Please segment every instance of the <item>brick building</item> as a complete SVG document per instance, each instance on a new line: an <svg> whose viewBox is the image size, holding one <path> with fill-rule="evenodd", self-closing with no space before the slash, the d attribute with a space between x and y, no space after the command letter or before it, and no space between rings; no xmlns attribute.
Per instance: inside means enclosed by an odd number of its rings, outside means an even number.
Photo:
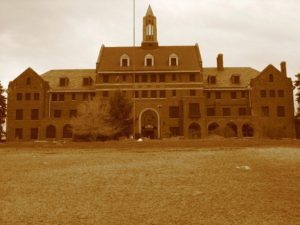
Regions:
<svg viewBox="0 0 300 225"><path fill-rule="evenodd" d="M143 41L140 47L107 47L102 45L95 69L81 70L53 70L40 75L30 68L26 70L14 80L10 82L8 92L8 107L7 130L8 140L62 139L72 137L70 118L76 116L78 105L83 102L93 100L104 102L108 101L115 91L121 91L133 102L134 132L153 138L162 138L176 136L183 136L187 138L202 138L212 134L216 134L228 137L295 137L294 116L293 87L291 78L286 77L286 63L282 61L280 70L269 64L262 72L248 67L224 67L223 62L223 54L218 54L216 67L208 68L203 66L199 46L159 46L157 39L157 30L156 19L150 6L143 20Z"/></svg>

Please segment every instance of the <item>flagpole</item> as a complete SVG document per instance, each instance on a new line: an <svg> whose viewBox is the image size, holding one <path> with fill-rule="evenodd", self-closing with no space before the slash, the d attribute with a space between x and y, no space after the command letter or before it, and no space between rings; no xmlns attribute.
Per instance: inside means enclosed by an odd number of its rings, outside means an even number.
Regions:
<svg viewBox="0 0 300 225"><path fill-rule="evenodd" d="M133 138L135 138L135 128L136 110L135 100L136 96L135 95L135 0L133 0L133 58L132 62L133 70Z"/></svg>

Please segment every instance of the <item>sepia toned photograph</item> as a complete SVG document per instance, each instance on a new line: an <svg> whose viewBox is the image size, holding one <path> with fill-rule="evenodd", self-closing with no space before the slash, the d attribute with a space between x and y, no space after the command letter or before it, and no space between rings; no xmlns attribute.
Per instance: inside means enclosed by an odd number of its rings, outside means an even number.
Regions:
<svg viewBox="0 0 300 225"><path fill-rule="evenodd" d="M25 0L0 0L0 225L200 225L299 225L300 211L300 109L300 2L293 0L185 0L84 0Z"/></svg>

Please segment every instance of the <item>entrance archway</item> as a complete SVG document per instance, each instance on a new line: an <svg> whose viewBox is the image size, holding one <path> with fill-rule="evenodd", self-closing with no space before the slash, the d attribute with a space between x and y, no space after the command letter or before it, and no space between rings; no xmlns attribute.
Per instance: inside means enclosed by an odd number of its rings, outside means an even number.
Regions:
<svg viewBox="0 0 300 225"><path fill-rule="evenodd" d="M147 137L151 139L155 139L160 138L160 120L158 112L156 110L149 108L142 111L139 116L139 131L142 137Z"/></svg>
<svg viewBox="0 0 300 225"><path fill-rule="evenodd" d="M243 125L242 128L243 136L246 137L253 137L254 135L254 130L252 126L253 125L251 125L247 123Z"/></svg>
<svg viewBox="0 0 300 225"><path fill-rule="evenodd" d="M237 126L232 122L228 123L225 127L224 132L224 136L227 137L236 137L238 136L237 131Z"/></svg>
<svg viewBox="0 0 300 225"><path fill-rule="evenodd" d="M208 127L208 135L221 135L221 132L219 124L218 124L215 122L211 123Z"/></svg>
<svg viewBox="0 0 300 225"><path fill-rule="evenodd" d="M192 125L191 123L189 127L188 134L190 139L197 139L201 138L201 130L200 125L196 123L192 123Z"/></svg>

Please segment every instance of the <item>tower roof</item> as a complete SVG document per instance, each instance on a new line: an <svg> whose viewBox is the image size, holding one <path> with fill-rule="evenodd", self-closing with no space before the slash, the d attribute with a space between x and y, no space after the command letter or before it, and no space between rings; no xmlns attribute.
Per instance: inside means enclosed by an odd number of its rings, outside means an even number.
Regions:
<svg viewBox="0 0 300 225"><path fill-rule="evenodd" d="M154 16L151 6L152 5L149 5L147 11L146 16Z"/></svg>

